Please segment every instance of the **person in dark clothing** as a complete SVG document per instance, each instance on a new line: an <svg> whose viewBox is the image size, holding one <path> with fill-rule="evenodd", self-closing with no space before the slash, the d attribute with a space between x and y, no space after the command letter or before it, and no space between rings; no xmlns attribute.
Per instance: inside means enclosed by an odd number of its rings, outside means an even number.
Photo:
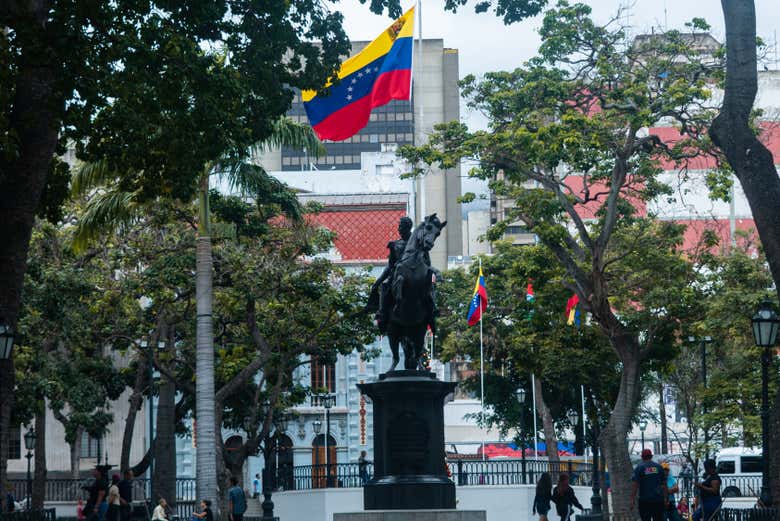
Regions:
<svg viewBox="0 0 780 521"><path fill-rule="evenodd" d="M199 519L203 521L214 521L213 513L211 509L211 500L202 499L200 504L201 508L201 512L197 512L193 513L194 518Z"/></svg>
<svg viewBox="0 0 780 521"><path fill-rule="evenodd" d="M238 481L236 477L230 477L231 488L228 491L228 509L230 521L243 521L243 516L247 508L246 499L244 492L238 485Z"/></svg>
<svg viewBox="0 0 780 521"><path fill-rule="evenodd" d="M569 478L568 474L563 473L559 475L558 483L552 493L552 500L556 505L556 509L561 521L569 521L574 506L582 511L584 508L579 502L573 490L569 484Z"/></svg>
<svg viewBox="0 0 780 521"><path fill-rule="evenodd" d="M715 460L709 459L704 462L705 478L701 483L696 483L694 486L700 490L700 494L701 500L698 508L693 515L693 521L710 521L721 505L722 499L720 494L721 480L716 470L716 464Z"/></svg>
<svg viewBox="0 0 780 521"><path fill-rule="evenodd" d="M541 475L537 484L532 510L534 514L539 514L540 521L547 521L547 515L551 507L550 502L552 498L551 492L552 486L552 482L550 474L545 472Z"/></svg>
<svg viewBox="0 0 780 521"><path fill-rule="evenodd" d="M653 455L651 449L642 449L642 462L637 465L632 475L631 509L635 504L638 491L639 497L639 511L642 521L664 521L664 515L667 498L666 478L662 466L652 460Z"/></svg>
<svg viewBox="0 0 780 521"><path fill-rule="evenodd" d="M127 470L124 474L124 478L117 485L119 490L120 502L120 521L129 521L131 516L132 498L133 474L131 470Z"/></svg>
<svg viewBox="0 0 780 521"><path fill-rule="evenodd" d="M93 471L94 482L89 486L85 487L89 494L88 500L84 512L87 517L88 521L104 521L107 508L106 500L108 489L108 483L101 469L95 468Z"/></svg>
<svg viewBox="0 0 780 521"><path fill-rule="evenodd" d="M364 449L360 454L358 461L359 475L361 481L361 485L365 485L369 481L368 466L372 462L367 459L367 454Z"/></svg>
<svg viewBox="0 0 780 521"><path fill-rule="evenodd" d="M0 512L4 511L10 513L15 511L15 504L16 500L13 494L14 491L12 483L8 483L6 487L7 491L5 498L5 510L1 509L0 508Z"/></svg>

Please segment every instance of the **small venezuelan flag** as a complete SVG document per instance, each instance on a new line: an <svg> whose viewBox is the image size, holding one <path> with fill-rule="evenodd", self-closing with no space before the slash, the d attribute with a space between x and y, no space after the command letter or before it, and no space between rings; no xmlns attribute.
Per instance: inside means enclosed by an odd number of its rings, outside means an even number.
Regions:
<svg viewBox="0 0 780 521"><path fill-rule="evenodd" d="M469 327L476 325L480 320L484 311L487 309L488 303L488 299L484 277L481 266L476 284L473 297L471 301L469 311L467 317Z"/></svg>
<svg viewBox="0 0 780 521"><path fill-rule="evenodd" d="M409 100L411 92L411 79L414 13L414 6L355 56L342 63L337 77L341 80L335 85L327 84L328 95L320 95L314 90L302 91L302 98L309 121L318 137L323 140L341 141L354 135L367 125L372 109L386 104L391 100Z"/></svg>
<svg viewBox="0 0 780 521"><path fill-rule="evenodd" d="M567 301L566 309L567 325L573 325L580 326L580 319L579 300L577 295L573 294Z"/></svg>

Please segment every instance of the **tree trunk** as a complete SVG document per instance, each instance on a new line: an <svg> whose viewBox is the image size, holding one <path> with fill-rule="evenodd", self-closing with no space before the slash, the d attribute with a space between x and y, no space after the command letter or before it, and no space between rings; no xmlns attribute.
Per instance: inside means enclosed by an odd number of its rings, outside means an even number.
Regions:
<svg viewBox="0 0 780 521"><path fill-rule="evenodd" d="M617 351L625 353L623 360L623 369L619 391L617 398L606 427L601 434L602 445L604 452L605 461L611 477L612 503L614 514L621 517L628 517L631 511L630 497L631 493L631 484L630 477L632 469L626 440L631 427L632 418L639 396L639 378L640 360L639 353L628 346L615 347ZM615 338L612 343L619 342L621 338Z"/></svg>
<svg viewBox="0 0 780 521"><path fill-rule="evenodd" d="M156 497L152 498L155 503L159 497L165 498L167 502L173 505L176 503L176 456L175 435L176 415L175 411L176 399L176 390L175 383L163 375L159 389L156 424L156 435L154 445L154 475L153 479ZM173 334L167 335L166 350L173 350Z"/></svg>
<svg viewBox="0 0 780 521"><path fill-rule="evenodd" d="M46 452L46 413L47 411L45 403L41 410L36 413L35 420L35 429L36 435L34 459L34 474L31 503L33 511L43 509L44 505L46 486L47 467Z"/></svg>
<svg viewBox="0 0 780 521"><path fill-rule="evenodd" d="M218 510L217 454L215 412L215 390L212 303L212 254L210 234L208 200L208 169L201 177L199 199L199 233L196 249L196 291L197 313L196 338L196 412L197 446L196 451L197 498L209 499ZM219 518L219 512L215 511L215 517Z"/></svg>
<svg viewBox="0 0 780 521"><path fill-rule="evenodd" d="M542 378L535 374L534 383L537 409L541 417L542 421L543 429L548 460L552 463L558 464L560 461L557 448L558 442L551 413L549 408L544 400L542 392ZM551 465L552 468L557 468L557 465Z"/></svg>
<svg viewBox="0 0 780 521"><path fill-rule="evenodd" d="M84 429L83 427L77 427L75 441L69 443L70 455L70 471L72 479L80 479L80 447Z"/></svg>
<svg viewBox="0 0 780 521"><path fill-rule="evenodd" d="M134 429L138 411L140 410L143 403L143 389L147 379L148 369L148 361L139 355L132 393L129 399L129 408L125 420L121 450L120 461L120 469L123 475L126 470L130 468L130 454L132 447Z"/></svg>
<svg viewBox="0 0 780 521"><path fill-rule="evenodd" d="M658 382L659 404L660 426L660 453L665 454L669 454L668 438L667 433L667 423L666 410L664 398L664 386L663 381L659 378Z"/></svg>
<svg viewBox="0 0 780 521"><path fill-rule="evenodd" d="M53 66L30 56L22 49L21 64L16 76L13 104L9 119L10 127L18 147L10 161L0 161L0 235L3 239L3 246L0 250L0 320L15 328L17 323L30 238L35 216L57 141L59 122L63 102L60 95L54 95L56 77ZM5 486L7 479L8 434L13 403L14 373L12 360L0 360L0 483ZM47 2L29 2L28 12L23 14L37 21L43 32L48 14Z"/></svg>
<svg viewBox="0 0 780 521"><path fill-rule="evenodd" d="M722 110L713 122L710 132L713 141L723 151L740 182L751 209L756 226L775 284L776 290L780 297L780 207L776 204L780 197L780 183L772 154L754 135L750 127L750 116L757 92L756 15L754 2L746 0L721 0L726 30L726 78ZM780 450L770 451L771 464L775 484L773 497L780 497ZM780 392L773 406L775 422L780 411Z"/></svg>

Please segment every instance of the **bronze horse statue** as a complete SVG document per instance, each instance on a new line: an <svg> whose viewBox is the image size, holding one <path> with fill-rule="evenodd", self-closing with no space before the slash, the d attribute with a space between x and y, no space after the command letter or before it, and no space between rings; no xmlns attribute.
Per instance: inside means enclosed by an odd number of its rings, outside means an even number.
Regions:
<svg viewBox="0 0 780 521"><path fill-rule="evenodd" d="M431 267L429 253L441 231L446 225L446 221L441 222L435 213L426 217L422 223L417 226L407 242L401 258L396 263L391 280L391 297L393 304L387 325L387 333L392 354L393 361L389 371L393 371L399 362L399 344L404 348L404 367L408 370L420 370L420 360L424 347L425 338L428 327L435 333L435 319L434 282L437 271Z"/></svg>

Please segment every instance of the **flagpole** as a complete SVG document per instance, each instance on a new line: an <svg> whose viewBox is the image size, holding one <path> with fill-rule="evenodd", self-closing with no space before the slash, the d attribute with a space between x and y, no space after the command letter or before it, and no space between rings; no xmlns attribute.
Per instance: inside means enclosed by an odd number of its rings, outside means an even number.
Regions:
<svg viewBox="0 0 780 521"><path fill-rule="evenodd" d="M587 439L586 424L585 397L584 386L585 385L581 385L581 392L582 414L582 420L583 442L583 453L585 457L585 463L588 463L588 458L585 440Z"/></svg>
<svg viewBox="0 0 780 521"><path fill-rule="evenodd" d="M537 416L536 396L535 387L535 377L534 373L531 373L532 393L533 418L534 440L534 458L538 461L538 439Z"/></svg>
<svg viewBox="0 0 780 521"><path fill-rule="evenodd" d="M485 444L486 430L484 426L484 370L483 363L484 359L483 338L483 317L484 313L482 309L481 296L479 304L480 308L480 317L479 321L480 329L480 379L481 401L481 419L483 424L482 439L482 457L485 461ZM479 259L479 263L480 275L482 272L481 256Z"/></svg>
<svg viewBox="0 0 780 521"><path fill-rule="evenodd" d="M423 146L424 130L424 98L422 84L423 56L422 10L422 0L417 0L416 8L418 21L418 65L416 77L418 99L414 100L419 107L419 122L416 122L417 126L417 146ZM426 215L426 208L425 185L424 176L419 176L419 189L420 219L424 219Z"/></svg>

